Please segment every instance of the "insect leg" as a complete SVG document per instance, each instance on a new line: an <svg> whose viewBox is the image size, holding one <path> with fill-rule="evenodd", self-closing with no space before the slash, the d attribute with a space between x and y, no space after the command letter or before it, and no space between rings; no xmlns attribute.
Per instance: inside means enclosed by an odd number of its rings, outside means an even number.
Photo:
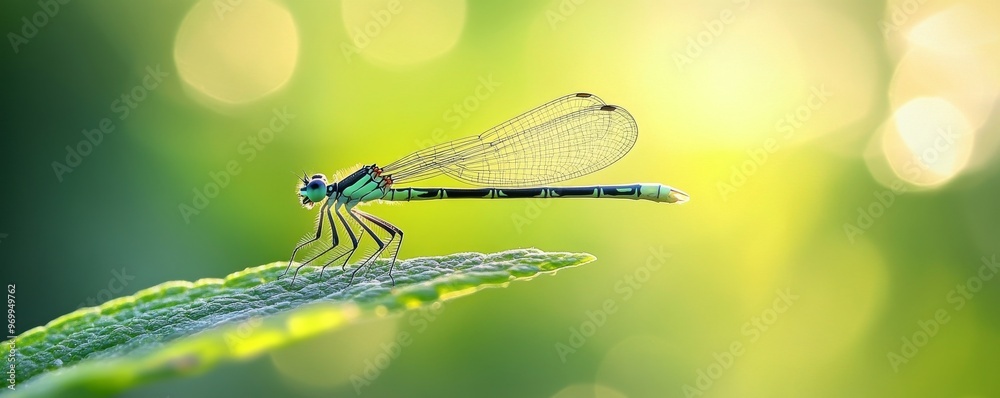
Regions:
<svg viewBox="0 0 1000 398"><path fill-rule="evenodd" d="M379 248L359 265L351 274L349 285L352 283L355 276L359 270L363 268L380 253L386 246L384 242L365 224L358 217L358 216L353 209L346 210L350 216L361 225L361 226L375 241Z"/></svg>
<svg viewBox="0 0 1000 398"><path fill-rule="evenodd" d="M298 266L293 274L292 285L298 272L301 268L332 250L338 246L339 240L336 225L333 221L330 208L329 206L325 206L321 211L325 212L330 225L332 241L332 245ZM322 223L322 216L319 221Z"/></svg>
<svg viewBox="0 0 1000 398"><path fill-rule="evenodd" d="M314 237L301 243L294 248L291 257L284 273L280 277L279 275L279 279L285 275L290 268L291 265L294 260L296 253L303 247L319 239L321 235L322 231L323 223L323 217L319 216L317 222L317 228ZM324 208L327 208L326 204L324 204Z"/></svg>
<svg viewBox="0 0 1000 398"><path fill-rule="evenodd" d="M394 279L392 275L392 271L402 244L403 237L403 233L399 228L380 218L360 210L353 210L361 217L366 219L379 226L390 234L389 242L387 242L387 246L392 245L395 240L393 256L390 264L389 275L394 287L395 284ZM394 238L398 235L398 240Z"/></svg>
<svg viewBox="0 0 1000 398"><path fill-rule="evenodd" d="M347 255L347 258L344 263L345 266L352 254L356 251L359 246L360 239L356 237L352 229L346 221L346 220L341 213L338 208L335 212L340 220L348 235L352 243L352 248L349 250L326 262L321 269L321 277L327 266L328 266L338 259ZM330 222L333 223L332 217Z"/></svg>

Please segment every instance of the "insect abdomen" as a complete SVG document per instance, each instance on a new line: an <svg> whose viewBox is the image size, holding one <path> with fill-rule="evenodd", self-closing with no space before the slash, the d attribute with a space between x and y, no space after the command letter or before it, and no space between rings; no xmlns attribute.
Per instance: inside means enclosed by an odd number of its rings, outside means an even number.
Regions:
<svg viewBox="0 0 1000 398"><path fill-rule="evenodd" d="M407 201L449 199L500 199L523 198L600 198L639 199L670 203L682 203L688 200L688 196L680 191L663 184L636 184L601 186L557 187L509 188L415 188L388 189L381 200L392 201Z"/></svg>

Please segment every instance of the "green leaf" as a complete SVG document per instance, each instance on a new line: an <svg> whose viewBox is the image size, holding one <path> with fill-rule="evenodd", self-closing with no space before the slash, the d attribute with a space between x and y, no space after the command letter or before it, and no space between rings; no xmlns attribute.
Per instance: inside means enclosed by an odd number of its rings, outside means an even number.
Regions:
<svg viewBox="0 0 1000 398"><path fill-rule="evenodd" d="M418 258L399 262L393 274L396 284L392 287L387 274L376 277L359 277L348 287L349 276L339 270L328 270L322 278L317 267L304 267L292 287L289 278L278 279L287 263L273 263L240 271L221 279L204 279L194 282L172 281L93 307L80 309L2 343L5 357L14 343L17 385L12 396L50 396L61 394L109 395L152 380L201 373L222 361L248 358L314 335L347 326L365 318L384 316L470 293L487 286L504 286L511 281L593 261L593 255L578 253L548 253L533 249L520 249L491 254L462 253L432 258ZM388 264L381 262L374 268L384 270ZM6 374L4 390L9 393Z"/></svg>

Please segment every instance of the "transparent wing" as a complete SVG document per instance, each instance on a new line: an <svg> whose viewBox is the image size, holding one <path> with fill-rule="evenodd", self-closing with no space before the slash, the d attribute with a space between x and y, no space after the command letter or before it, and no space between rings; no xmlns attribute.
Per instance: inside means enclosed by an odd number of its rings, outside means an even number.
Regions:
<svg viewBox="0 0 1000 398"><path fill-rule="evenodd" d="M597 171L617 161L631 149L637 139L637 126L631 115L622 108L605 104L596 96L581 93L561 97L490 129L478 136L466 137L420 150L384 167L384 173L391 174L395 183L409 183L443 174L473 185L507 187L541 185L570 179Z"/></svg>

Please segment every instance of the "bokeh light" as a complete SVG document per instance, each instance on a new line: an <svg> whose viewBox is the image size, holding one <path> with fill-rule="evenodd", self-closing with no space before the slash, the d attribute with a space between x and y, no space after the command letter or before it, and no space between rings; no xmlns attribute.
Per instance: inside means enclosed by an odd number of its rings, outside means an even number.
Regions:
<svg viewBox="0 0 1000 398"><path fill-rule="evenodd" d="M225 104L235 104L257 100L279 89L289 81L293 74L298 60L299 40L295 22L287 9L271 0L244 0L233 5L223 2L203 0L195 4L186 15L177 33L174 46L174 58L178 71L186 85L200 95Z"/></svg>
<svg viewBox="0 0 1000 398"><path fill-rule="evenodd" d="M1000 7L994 2L988 5L984 3L977 4L956 3L943 10L932 15L916 24L906 35L907 40L912 44L930 49L944 54L965 53L993 43L1000 39L1000 28L996 24L996 18L1000 12Z"/></svg>
<svg viewBox="0 0 1000 398"><path fill-rule="evenodd" d="M946 182L960 173L967 165L975 140L975 135L970 124L961 111L945 99L921 97L904 104L895 112L891 126L883 131L883 149L890 164L899 178L916 185L936 185Z"/></svg>
<svg viewBox="0 0 1000 398"><path fill-rule="evenodd" d="M895 109L917 97L927 96L942 97L960 109L973 128L978 128L987 120L993 109L993 105L1000 93L1000 83L993 75L996 67L989 64L983 53L965 51L942 53L923 47L915 47L902 57L897 65L889 91L890 103Z"/></svg>
<svg viewBox="0 0 1000 398"><path fill-rule="evenodd" d="M911 1L888 1L887 15L881 26L890 46L899 59L888 91L893 114L880 130L880 143L876 144L885 152L886 162L898 177L925 188L938 185L953 178L964 169L977 169L993 161L1000 142L986 125L992 116L1000 90L1000 29L993 23L1000 14L1000 7L994 2L983 1L926 3ZM885 185L892 183L880 161L871 157L871 146L867 160L872 174ZM954 143L939 144L937 150L929 146L940 139L942 133L961 137Z"/></svg>

